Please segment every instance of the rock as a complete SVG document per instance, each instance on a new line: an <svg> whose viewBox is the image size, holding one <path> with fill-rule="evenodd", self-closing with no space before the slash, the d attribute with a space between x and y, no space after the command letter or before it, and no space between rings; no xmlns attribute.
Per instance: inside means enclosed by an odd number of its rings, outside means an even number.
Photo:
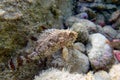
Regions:
<svg viewBox="0 0 120 80"><path fill-rule="evenodd" d="M120 39L120 34L119 32L116 36L117 39Z"/></svg>
<svg viewBox="0 0 120 80"><path fill-rule="evenodd" d="M119 16L120 14L120 10L116 10L118 11L113 12L111 16L110 22L115 22Z"/></svg>
<svg viewBox="0 0 120 80"><path fill-rule="evenodd" d="M0 16L2 16L7 12L5 10L1 9L0 10Z"/></svg>
<svg viewBox="0 0 120 80"><path fill-rule="evenodd" d="M89 6L93 9L102 10L106 9L106 8L105 4L101 3L94 3Z"/></svg>
<svg viewBox="0 0 120 80"><path fill-rule="evenodd" d="M46 62L47 68L53 67L61 70L61 69L65 67L65 62L62 56L62 49L61 49L57 51L50 57L48 57Z"/></svg>
<svg viewBox="0 0 120 80"><path fill-rule="evenodd" d="M79 18L75 17L76 16L72 16L68 18L67 18L65 22L65 26L70 27L68 28L72 27L73 24L79 22Z"/></svg>
<svg viewBox="0 0 120 80"><path fill-rule="evenodd" d="M33 0L26 0L30 3L33 3L35 1Z"/></svg>
<svg viewBox="0 0 120 80"><path fill-rule="evenodd" d="M112 2L116 4L120 4L119 0L112 0Z"/></svg>
<svg viewBox="0 0 120 80"><path fill-rule="evenodd" d="M85 45L79 42L75 42L77 43L74 43L73 47L81 52L83 52L84 54L85 50Z"/></svg>
<svg viewBox="0 0 120 80"><path fill-rule="evenodd" d="M106 71L101 71L103 70L96 72L94 75L95 80L111 80L110 76L109 75Z"/></svg>
<svg viewBox="0 0 120 80"><path fill-rule="evenodd" d="M120 14L120 10L116 10L118 11L113 12L111 17L109 21L110 21L112 24L113 22L112 27L118 29L120 24L119 25L120 21L120 16L119 18Z"/></svg>
<svg viewBox="0 0 120 80"><path fill-rule="evenodd" d="M111 10L116 10L117 8L117 6L112 4L107 4L106 7L106 9Z"/></svg>
<svg viewBox="0 0 120 80"><path fill-rule="evenodd" d="M103 29L106 35L110 36L111 38L115 38L117 34L118 34L116 30L115 30L110 26L104 26Z"/></svg>
<svg viewBox="0 0 120 80"><path fill-rule="evenodd" d="M86 26L85 26L81 23L74 23L72 27L70 29L78 33L77 41L84 43L88 41L89 36L88 31Z"/></svg>
<svg viewBox="0 0 120 80"><path fill-rule="evenodd" d="M75 16L81 19L88 19L88 14L86 12L82 12L78 14Z"/></svg>
<svg viewBox="0 0 120 80"><path fill-rule="evenodd" d="M96 25L92 22L88 20L84 19L80 19L79 23L80 23L86 27L89 33L90 34L96 32Z"/></svg>
<svg viewBox="0 0 120 80"><path fill-rule="evenodd" d="M103 0L94 0L94 2L99 3L103 2Z"/></svg>
<svg viewBox="0 0 120 80"><path fill-rule="evenodd" d="M86 11L88 15L88 19L94 22L95 18L96 20L96 15L95 11L91 10L93 9L87 8L86 7L85 13Z"/></svg>
<svg viewBox="0 0 120 80"><path fill-rule="evenodd" d="M85 49L81 50L81 47L80 49L81 46L79 45L85 46L81 43L77 43L75 44L71 47L63 47L63 49L61 49L53 54L52 57L48 58L47 59L47 63L46 61L47 65L48 68L52 67L62 70L63 68L71 72L86 73L87 72L89 68L89 64L88 57L82 53L80 52L82 51ZM80 50L78 50L79 48ZM75 45L77 46L74 46Z"/></svg>
<svg viewBox="0 0 120 80"><path fill-rule="evenodd" d="M112 49L109 44L106 43L107 39L106 37L105 39L105 36L99 33L95 33L95 34L90 35L90 39L92 46L92 47L89 53L88 54L88 55L91 65L94 71L95 70L104 69L105 70L109 69L114 62L114 58L112 53Z"/></svg>
<svg viewBox="0 0 120 80"><path fill-rule="evenodd" d="M105 27L105 17L101 14L97 14L96 19L96 24L97 24L103 27L104 25Z"/></svg>
<svg viewBox="0 0 120 80"><path fill-rule="evenodd" d="M109 20L111 15L111 13L107 11L102 11L101 13L104 17L105 24L107 25L108 24L109 25L110 24Z"/></svg>
<svg viewBox="0 0 120 80"><path fill-rule="evenodd" d="M88 58L87 56L76 49L69 48L68 50L69 52L68 58L69 57L67 62L69 69L70 67L70 72L73 72L84 73L88 72L89 67L89 63Z"/></svg>
<svg viewBox="0 0 120 80"><path fill-rule="evenodd" d="M89 33L97 32L96 31L96 25L92 22L86 19L80 19L76 17L72 16L73 17L70 17L66 20L65 25L69 27L72 27L73 24L76 23L74 24L79 23L86 27Z"/></svg>
<svg viewBox="0 0 120 80"><path fill-rule="evenodd" d="M19 19L24 15L20 12L14 12L16 13L11 13L5 14L3 18L6 20L15 20Z"/></svg>
<svg viewBox="0 0 120 80"><path fill-rule="evenodd" d="M85 80L84 76L81 74L76 74L78 73L74 74L71 74L67 71L64 70L62 71L59 70L54 68L50 68L50 69L42 71L39 75L40 76L35 76L35 79L33 80L62 80L60 79L67 80L79 80L77 79Z"/></svg>
<svg viewBox="0 0 120 80"><path fill-rule="evenodd" d="M98 25L96 25L97 31L99 33L104 34L104 30L103 30L102 26Z"/></svg>
<svg viewBox="0 0 120 80"><path fill-rule="evenodd" d="M109 74L111 78L111 80L120 80L120 64L115 64L117 65L113 65L109 72Z"/></svg>
<svg viewBox="0 0 120 80"><path fill-rule="evenodd" d="M94 0L79 0L79 2L94 2Z"/></svg>
<svg viewBox="0 0 120 80"><path fill-rule="evenodd" d="M106 3L112 3L112 0L105 0L107 1L103 1Z"/></svg>
<svg viewBox="0 0 120 80"><path fill-rule="evenodd" d="M29 43L31 43L33 49L33 46L37 39L30 36L37 35L39 35L41 32L42 31L47 28L58 28L60 29L63 24L63 20L72 15L72 10L73 6L71 5L72 3L72 1L64 0L26 0L0 0L0 56L0 63L5 63L6 65L5 64L6 68L8 64L8 60L10 60L12 56L13 58L21 55L23 56L28 54L21 50L26 50L24 49L28 48ZM32 63L34 63L32 66L31 64L24 67L24 69L22 65L21 69L17 69L16 71L6 70L3 73L3 71L0 71L0 76L2 72L3 74L2 76L6 78L2 78L1 76L0 79L3 80L32 80L34 75L40 70L41 66L45 66L43 65L38 66L39 64L35 62ZM7 71L11 71L10 74L5 72L9 72ZM28 53L32 51L32 50L29 50ZM13 77L14 76L17 78L13 79ZM17 75L12 75L15 74ZM5 14L4 12L5 10ZM45 29L44 27L45 25ZM31 49L31 45L30 48ZM35 66L33 65L35 64ZM15 62L16 64L16 61ZM32 71L33 70L35 71ZM31 71L33 72L30 72Z"/></svg>

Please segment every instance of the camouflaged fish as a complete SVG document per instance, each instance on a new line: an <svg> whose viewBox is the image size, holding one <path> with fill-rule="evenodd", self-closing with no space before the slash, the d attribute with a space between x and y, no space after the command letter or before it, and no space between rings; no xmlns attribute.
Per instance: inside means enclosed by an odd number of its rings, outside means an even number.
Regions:
<svg viewBox="0 0 120 80"><path fill-rule="evenodd" d="M51 55L58 50L63 47L66 46L66 47L72 45L72 43L76 40L77 36L77 33L73 31L69 30L65 30L53 29L47 29L49 30L45 30L40 36L36 43L36 46L33 52L33 53L30 54L25 57L23 56L19 57L19 59L16 58L16 61L15 59L11 59L8 61L9 67L9 68L14 69L18 66L21 65L23 65L24 62L24 64L26 63L31 61L29 60L37 60L44 59L44 58L49 56Z"/></svg>

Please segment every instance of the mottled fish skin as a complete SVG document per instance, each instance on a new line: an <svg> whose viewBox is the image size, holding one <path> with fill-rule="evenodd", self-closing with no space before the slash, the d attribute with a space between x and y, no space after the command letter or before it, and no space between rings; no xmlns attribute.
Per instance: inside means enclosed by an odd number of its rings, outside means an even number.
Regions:
<svg viewBox="0 0 120 80"><path fill-rule="evenodd" d="M46 57L50 56L51 55L58 50L63 47L66 46L66 47L72 45L72 43L76 40L77 36L77 33L73 31L69 30L65 30L53 29L47 29L49 30L45 30L40 36L36 43L36 45L35 49L31 54L24 56L20 56L12 58L9 60L8 61L8 66L10 70L17 70L18 67L19 69L19 67L24 65L25 64L32 62L30 61L38 60L42 60Z"/></svg>
<svg viewBox="0 0 120 80"><path fill-rule="evenodd" d="M55 52L61 48L65 46L69 46L73 44L72 43L76 40L77 36L77 33L73 31L69 30L65 30L53 29L47 29L49 30L45 30L40 36L36 43L36 46L34 52L27 56L31 59L34 60L38 59L36 60L43 59L46 57L51 55Z"/></svg>

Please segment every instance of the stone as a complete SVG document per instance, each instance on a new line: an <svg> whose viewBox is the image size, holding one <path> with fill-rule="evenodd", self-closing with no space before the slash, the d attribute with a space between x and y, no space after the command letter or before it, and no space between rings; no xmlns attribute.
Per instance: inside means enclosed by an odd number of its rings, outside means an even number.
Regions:
<svg viewBox="0 0 120 80"><path fill-rule="evenodd" d="M86 27L89 33L90 34L96 32L96 28L97 29L95 24L89 20L84 19L80 19L79 23L80 23Z"/></svg>
<svg viewBox="0 0 120 80"><path fill-rule="evenodd" d="M110 76L106 71L100 70L102 71L95 72L94 76L95 80L111 80Z"/></svg>
<svg viewBox="0 0 120 80"><path fill-rule="evenodd" d="M0 16L2 16L7 12L5 10L1 9L0 10Z"/></svg>
<svg viewBox="0 0 120 80"><path fill-rule="evenodd" d="M94 3L89 6L93 9L104 10L106 9L106 8L105 4L101 3Z"/></svg>
<svg viewBox="0 0 120 80"><path fill-rule="evenodd" d="M116 36L117 39L120 39L120 34L119 32Z"/></svg>
<svg viewBox="0 0 120 80"><path fill-rule="evenodd" d="M52 55L51 57L48 57L46 62L47 68L49 68L54 67L54 68L62 70L65 66L65 61L62 55L62 49L61 49L57 51L53 54Z"/></svg>
<svg viewBox="0 0 120 80"><path fill-rule="evenodd" d="M109 72L109 74L111 78L111 80L120 80L120 64L117 64L113 65Z"/></svg>
<svg viewBox="0 0 120 80"><path fill-rule="evenodd" d="M89 36L88 31L86 26L85 26L81 23L74 23L72 27L69 29L72 30L78 33L77 41L84 43L88 41Z"/></svg>
<svg viewBox="0 0 120 80"><path fill-rule="evenodd" d="M94 0L79 0L79 2L94 2Z"/></svg>
<svg viewBox="0 0 120 80"><path fill-rule="evenodd" d="M17 12L13 13L5 14L3 18L6 20L15 20L19 19L24 15L20 12Z"/></svg>
<svg viewBox="0 0 120 80"><path fill-rule="evenodd" d="M96 12L93 10L89 8L86 8L85 11L86 13L87 11L88 17L89 20L94 22L94 21L96 18Z"/></svg>
<svg viewBox="0 0 120 80"><path fill-rule="evenodd" d="M77 22L79 22L79 18L75 17L76 16L72 16L68 18L67 18L65 22L65 26L69 27L68 28L72 27L73 24Z"/></svg>
<svg viewBox="0 0 120 80"><path fill-rule="evenodd" d="M119 29L120 21L120 16L119 18L120 14L120 10L116 10L118 11L113 12L110 19L108 20L112 23L112 27L116 29Z"/></svg>
<svg viewBox="0 0 120 80"><path fill-rule="evenodd" d="M81 52L83 52L84 54L85 50L85 45L79 42L75 42L77 43L74 43L73 47Z"/></svg>
<svg viewBox="0 0 120 80"><path fill-rule="evenodd" d="M69 28L73 26L74 22L76 25L76 23L80 23L82 25L86 27L89 33L92 33L96 31L96 25L92 22L89 20L85 19L81 19L77 17L73 16L71 17L70 17L66 20L65 25L69 27Z"/></svg>
<svg viewBox="0 0 120 80"><path fill-rule="evenodd" d="M75 72L80 73L84 73L88 72L89 68L89 64L88 57L87 56L76 49L69 48L68 50L69 52L68 58L69 57L67 62L66 60L68 67L69 69L70 67L70 72L74 73Z"/></svg>
<svg viewBox="0 0 120 80"><path fill-rule="evenodd" d="M101 14L97 14L96 18L96 22L95 23L103 27L104 25L105 27L105 17Z"/></svg>
<svg viewBox="0 0 120 80"><path fill-rule="evenodd" d="M107 4L106 7L106 9L111 10L116 10L117 8L117 6L112 4Z"/></svg>
<svg viewBox="0 0 120 80"><path fill-rule="evenodd" d="M103 2L103 0L94 0L94 2L99 3Z"/></svg>
<svg viewBox="0 0 120 80"><path fill-rule="evenodd" d="M88 14L86 12L82 12L78 14L75 16L81 19L88 19Z"/></svg>
<svg viewBox="0 0 120 80"><path fill-rule="evenodd" d="M67 71L63 70L61 71L57 69L53 68L49 68L51 69L44 70L40 73L38 74L40 75L36 75L34 79L35 80L62 80L60 79L67 80L79 80L77 79L85 80L84 76L81 74L79 74L75 73L77 74L72 74Z"/></svg>
<svg viewBox="0 0 120 80"><path fill-rule="evenodd" d="M107 35L112 38L115 38L117 35L118 34L116 30L115 30L110 26L104 26L103 29L106 35Z"/></svg>
<svg viewBox="0 0 120 80"><path fill-rule="evenodd" d="M99 33L95 33L95 34L90 35L90 39L92 46L92 47L89 53L88 54L89 59L92 67L94 69L92 70L97 70L101 69L108 70L114 62L114 60L115 62L114 57L112 53L112 49L110 45L105 42L108 41L106 37L103 35Z"/></svg>

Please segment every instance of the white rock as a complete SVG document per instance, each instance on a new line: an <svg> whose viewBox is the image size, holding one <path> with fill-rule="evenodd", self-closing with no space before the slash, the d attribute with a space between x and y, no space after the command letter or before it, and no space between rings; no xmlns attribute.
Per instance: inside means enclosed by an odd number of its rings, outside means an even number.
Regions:
<svg viewBox="0 0 120 80"><path fill-rule="evenodd" d="M79 73L73 74L69 73L69 72L64 70L60 71L60 70L54 68L50 68L50 69L43 71L41 71L43 72L38 75L40 76L35 76L35 79L33 80L94 80L93 74L91 73L90 73L85 76L82 74L77 74Z"/></svg>
<svg viewBox="0 0 120 80"><path fill-rule="evenodd" d="M110 70L109 74L111 78L111 80L120 80L120 63L118 64L113 65L111 69Z"/></svg>
<svg viewBox="0 0 120 80"><path fill-rule="evenodd" d="M90 39L91 41L92 47L88 54L88 55L92 68L96 70L101 69L105 69L105 70L111 67L111 66L114 62L114 60L115 62L114 57L112 53L112 49L109 44L106 43L107 39L105 36L99 33L94 34L90 35Z"/></svg>
<svg viewBox="0 0 120 80"><path fill-rule="evenodd" d="M91 43L94 48L101 48L106 44L107 38L103 35L99 33L95 33L95 34L90 35L90 39Z"/></svg>
<svg viewBox="0 0 120 80"><path fill-rule="evenodd" d="M0 16L2 16L7 12L5 10L1 9L0 10Z"/></svg>
<svg viewBox="0 0 120 80"><path fill-rule="evenodd" d="M99 71L95 73L94 76L95 80L111 80L110 76L109 75L106 71Z"/></svg>
<svg viewBox="0 0 120 80"><path fill-rule="evenodd" d="M120 80L120 64L117 64L113 66L110 70L109 74L111 78L111 80Z"/></svg>

